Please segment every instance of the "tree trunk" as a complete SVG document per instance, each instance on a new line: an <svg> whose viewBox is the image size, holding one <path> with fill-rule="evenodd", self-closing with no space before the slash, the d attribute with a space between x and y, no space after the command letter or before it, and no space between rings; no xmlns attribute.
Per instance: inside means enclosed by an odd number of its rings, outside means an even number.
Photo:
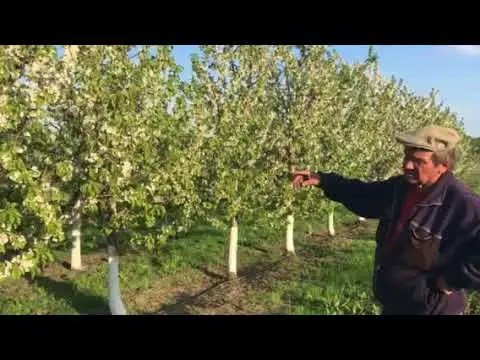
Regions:
<svg viewBox="0 0 480 360"><path fill-rule="evenodd" d="M330 236L335 236L334 219L334 209L330 210L328 218L328 232Z"/></svg>
<svg viewBox="0 0 480 360"><path fill-rule="evenodd" d="M81 232L82 222L81 213L81 209L83 202L80 197L76 202L72 210L72 217L70 227L70 235L72 244L71 253L71 269L77 271L83 271L81 253Z"/></svg>
<svg viewBox="0 0 480 360"><path fill-rule="evenodd" d="M230 231L229 254L229 278L232 279L237 277L237 260L238 238L238 225L236 220L234 217Z"/></svg>
<svg viewBox="0 0 480 360"><path fill-rule="evenodd" d="M110 311L112 315L127 315L127 312L121 297L120 286L119 261L116 246L113 244L108 244L108 276L109 298L109 305Z"/></svg>
<svg viewBox="0 0 480 360"><path fill-rule="evenodd" d="M295 254L294 245L293 233L294 225L294 216L295 215L291 214L287 216L287 221L286 242L286 247L287 253L290 253Z"/></svg>

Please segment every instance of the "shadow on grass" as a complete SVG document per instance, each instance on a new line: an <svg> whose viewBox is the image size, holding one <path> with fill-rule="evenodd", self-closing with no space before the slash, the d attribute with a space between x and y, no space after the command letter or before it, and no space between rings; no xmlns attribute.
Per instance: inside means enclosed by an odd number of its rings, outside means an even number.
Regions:
<svg viewBox="0 0 480 360"><path fill-rule="evenodd" d="M188 315L192 314L188 309L188 305L195 300L196 296L192 296L187 293L181 292L176 296L173 304L164 306L155 312L155 314L166 315Z"/></svg>
<svg viewBox="0 0 480 360"><path fill-rule="evenodd" d="M173 303L165 305L153 312L142 314L145 315L155 314L162 315L175 315L198 314L190 309L196 308L198 310L213 310L224 305L230 306L240 312L244 311L227 298L231 296L237 300L245 297L246 293L245 285L252 288L261 287L259 280L263 278L268 271L274 271L276 267L288 260L287 256L282 258L268 263L259 262L250 265L238 272L238 278L230 280L226 277L220 274L214 273L203 267L199 269L212 278L218 280L211 285L194 294L190 294L183 292L176 295ZM295 262L295 259L290 260Z"/></svg>
<svg viewBox="0 0 480 360"><path fill-rule="evenodd" d="M224 274L219 274L215 272L211 271L204 265L199 265L201 266L197 266L196 269L202 272L209 277L213 279L219 280L224 281L222 280L227 280L227 276Z"/></svg>
<svg viewBox="0 0 480 360"><path fill-rule="evenodd" d="M375 239L376 228L378 224L376 221L372 221L362 222L355 221L348 223L341 224L338 226L337 234L334 236L330 236L326 230L319 231L315 232L306 232L306 239L316 241L328 241L335 242L336 239L345 238L352 240L359 241L371 241Z"/></svg>
<svg viewBox="0 0 480 360"><path fill-rule="evenodd" d="M155 314L162 315L180 315L195 314L187 309L190 306L198 306L201 302L200 297L206 293L212 290L227 281L223 280L212 285L208 287L193 295L183 292L176 295L173 303L162 306L161 308L151 313L145 313L142 315L151 315Z"/></svg>
<svg viewBox="0 0 480 360"><path fill-rule="evenodd" d="M105 299L96 295L90 294L77 290L73 284L67 282L57 281L47 277L39 276L34 279L30 279L29 282L34 285L42 288L59 300L65 300L80 314L89 315L87 314L98 315L106 315L110 314L109 310L108 303Z"/></svg>

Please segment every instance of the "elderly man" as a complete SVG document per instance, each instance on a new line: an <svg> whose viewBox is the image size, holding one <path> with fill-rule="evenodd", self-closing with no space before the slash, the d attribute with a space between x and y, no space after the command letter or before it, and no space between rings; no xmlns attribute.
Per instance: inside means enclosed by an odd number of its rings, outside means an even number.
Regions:
<svg viewBox="0 0 480 360"><path fill-rule="evenodd" d="M480 198L459 181L452 172L456 161L460 137L455 130L437 126L429 126L424 128L398 135L396 139L405 147L403 174L384 181L368 182L345 178L337 174L305 171L294 172L293 186L316 186L322 189L326 197L343 205L360 216L379 219L376 240L375 264L373 278L374 295L383 308L383 314L455 315L464 313L466 302L465 289L480 289Z"/></svg>

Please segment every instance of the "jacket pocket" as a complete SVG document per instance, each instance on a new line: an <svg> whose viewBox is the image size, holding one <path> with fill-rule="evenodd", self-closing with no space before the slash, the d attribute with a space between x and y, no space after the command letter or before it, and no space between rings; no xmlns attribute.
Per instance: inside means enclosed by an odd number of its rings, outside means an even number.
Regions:
<svg viewBox="0 0 480 360"><path fill-rule="evenodd" d="M378 301L382 304L384 308L389 309L390 312L408 314L422 314L432 312L438 305L441 294L433 288L431 286L429 277L421 271L414 269L410 266L391 264L382 266L375 274L374 293Z"/></svg>
<svg viewBox="0 0 480 360"><path fill-rule="evenodd" d="M408 229L407 236L408 237L403 250L400 254L401 262L405 265L419 270L426 271L431 269L438 255L442 236L438 234L433 234L430 230L415 223L416 222L411 222Z"/></svg>

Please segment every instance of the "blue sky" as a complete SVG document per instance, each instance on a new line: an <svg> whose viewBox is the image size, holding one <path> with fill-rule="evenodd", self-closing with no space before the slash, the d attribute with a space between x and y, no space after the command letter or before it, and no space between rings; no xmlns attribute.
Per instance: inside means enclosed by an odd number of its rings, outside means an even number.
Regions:
<svg viewBox="0 0 480 360"><path fill-rule="evenodd" d="M480 109L480 46L473 45L453 46L389 46L374 46L380 58L380 67L382 74L389 77L393 75L397 78L402 78L410 90L420 95L427 95L433 88L437 89L441 100L460 116L468 133L476 137L480 137L480 122L476 119ZM190 55L199 49L195 46L175 46L174 52L176 60L184 69L183 77L187 79L191 76ZM334 46L348 62L360 61L364 60L368 53L368 46L353 45L349 46Z"/></svg>

